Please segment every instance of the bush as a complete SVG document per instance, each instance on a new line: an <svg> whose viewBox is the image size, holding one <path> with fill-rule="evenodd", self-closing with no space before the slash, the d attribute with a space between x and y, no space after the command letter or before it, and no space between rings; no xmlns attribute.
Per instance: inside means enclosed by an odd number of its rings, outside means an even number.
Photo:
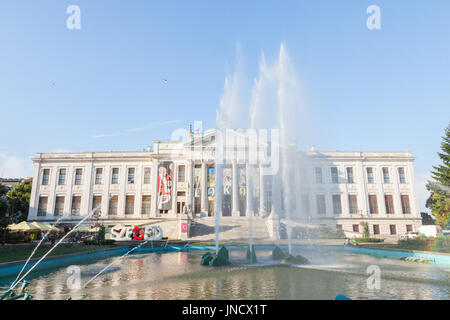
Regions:
<svg viewBox="0 0 450 320"><path fill-rule="evenodd" d="M115 240L99 240L101 241L95 240L83 240L83 244L86 245L111 245L115 243Z"/></svg>
<svg viewBox="0 0 450 320"><path fill-rule="evenodd" d="M401 248L416 250L433 251L439 251L448 252L450 247L450 237L442 236L435 238L431 237L420 236L412 239L403 239L398 241L398 246Z"/></svg>
<svg viewBox="0 0 450 320"><path fill-rule="evenodd" d="M384 242L384 239L376 238L368 238L362 237L364 238L355 238L352 240L356 243L379 243Z"/></svg>

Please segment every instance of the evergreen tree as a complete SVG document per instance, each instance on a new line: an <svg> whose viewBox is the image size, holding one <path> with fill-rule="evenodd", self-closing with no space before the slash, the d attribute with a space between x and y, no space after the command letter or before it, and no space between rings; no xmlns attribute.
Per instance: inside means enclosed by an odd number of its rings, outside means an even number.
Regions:
<svg viewBox="0 0 450 320"><path fill-rule="evenodd" d="M442 152L438 152L438 154L443 163L438 166L433 166L434 170L431 172L433 181L431 181L427 184L427 188L431 193L431 194L425 206L431 210L434 217L435 216L437 223L445 227L450 221L450 123L445 131L441 145Z"/></svg>

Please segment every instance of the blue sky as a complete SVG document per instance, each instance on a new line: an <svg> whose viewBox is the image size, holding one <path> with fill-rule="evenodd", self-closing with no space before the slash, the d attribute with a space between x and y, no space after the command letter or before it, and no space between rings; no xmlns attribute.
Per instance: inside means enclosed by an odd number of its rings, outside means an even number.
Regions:
<svg viewBox="0 0 450 320"><path fill-rule="evenodd" d="M417 159L415 164L419 195L425 197L423 185L432 166L440 163L437 155L444 130L450 119L450 2L445 0L423 1L323 1L205 1L129 1L71 0L36 1L7 0L0 2L0 109L3 137L0 141L0 175L6 177L32 174L31 156L37 152L70 151L139 150L159 139L168 139L175 128L186 127L195 120L202 120L204 129L215 127L216 112L223 90L225 77L232 72L237 44L242 48L245 73L251 82L257 75L261 50L270 59L276 57L281 41L286 44L301 81L313 125L314 144L321 150L410 151ZM382 30L367 30L367 7L373 3L381 8ZM66 29L67 6L77 4L81 10L81 30Z"/></svg>

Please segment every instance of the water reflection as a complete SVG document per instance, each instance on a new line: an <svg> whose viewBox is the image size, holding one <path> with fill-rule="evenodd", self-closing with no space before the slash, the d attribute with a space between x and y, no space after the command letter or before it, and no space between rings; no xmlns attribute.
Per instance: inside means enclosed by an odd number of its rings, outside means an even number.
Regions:
<svg viewBox="0 0 450 320"><path fill-rule="evenodd" d="M343 294L355 299L448 299L450 285L447 271L435 267L350 253L303 249L298 251L310 259L312 265L303 267L278 267L270 265L269 251L258 251L258 260L262 263L256 267L245 265L244 251L231 251L230 256L234 265L222 268L212 268L200 266L201 252L183 252L139 254L127 257L116 262L107 273L95 279L84 289L80 291L68 289L66 282L69 275L64 268L39 276L32 281L30 292L37 299L64 299L71 295L73 299L196 299L332 299L338 294ZM82 285L91 279L96 273L119 257L114 257L81 266ZM366 267L374 264L379 265L382 271L381 290L368 290L366 282L367 278Z"/></svg>

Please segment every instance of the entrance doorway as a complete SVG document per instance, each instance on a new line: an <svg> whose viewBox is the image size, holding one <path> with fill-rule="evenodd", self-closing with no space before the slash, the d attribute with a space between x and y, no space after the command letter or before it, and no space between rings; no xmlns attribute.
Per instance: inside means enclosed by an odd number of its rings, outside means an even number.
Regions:
<svg viewBox="0 0 450 320"><path fill-rule="evenodd" d="M214 200L210 200L212 199L208 200L208 215L209 217L214 216L214 212L215 208Z"/></svg>
<svg viewBox="0 0 450 320"><path fill-rule="evenodd" d="M231 195L223 195L222 202L222 216L231 216L231 205L232 201L231 199Z"/></svg>

